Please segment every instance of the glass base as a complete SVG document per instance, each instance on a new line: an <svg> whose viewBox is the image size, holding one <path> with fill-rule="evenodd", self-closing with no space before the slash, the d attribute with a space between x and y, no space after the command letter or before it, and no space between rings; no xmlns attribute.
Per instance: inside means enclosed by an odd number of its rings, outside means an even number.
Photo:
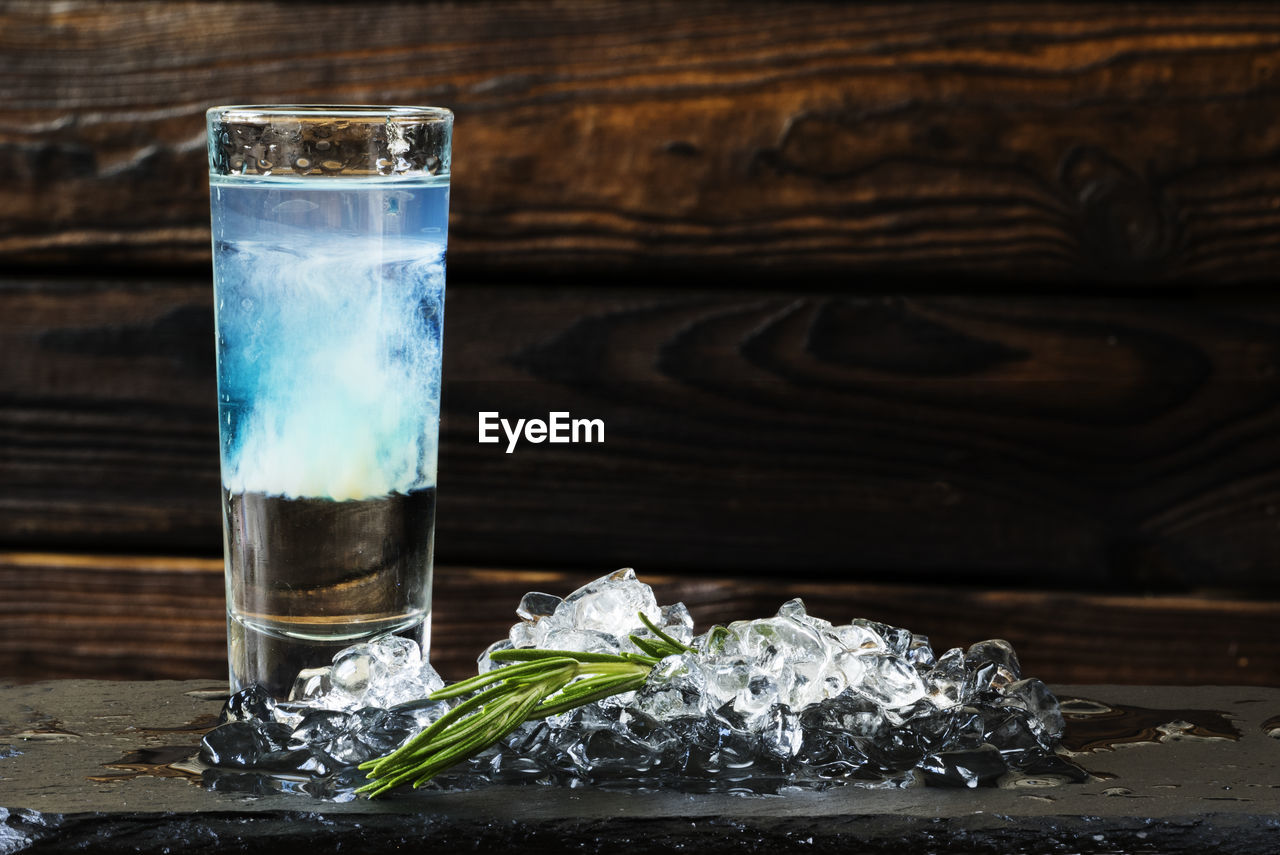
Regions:
<svg viewBox="0 0 1280 855"><path fill-rule="evenodd" d="M265 630L228 614L228 645L231 692L236 692L255 684L263 686L272 696L280 700L287 699L299 672L306 669L331 665L335 654L347 647L380 635L391 634L412 640L422 649L424 662L429 651L430 635L430 615L403 625L347 634L338 637L310 638Z"/></svg>

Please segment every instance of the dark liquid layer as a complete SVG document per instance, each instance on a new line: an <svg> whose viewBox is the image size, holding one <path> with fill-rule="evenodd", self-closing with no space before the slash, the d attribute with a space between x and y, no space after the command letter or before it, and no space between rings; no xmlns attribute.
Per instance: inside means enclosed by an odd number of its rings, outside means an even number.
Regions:
<svg viewBox="0 0 1280 855"><path fill-rule="evenodd" d="M324 664L342 647L381 632L400 632L424 642L422 625L430 614L435 488L367 500L288 499L251 493L227 495L225 505L228 566L228 625L233 682L243 685L259 681L278 694L285 693L299 669Z"/></svg>

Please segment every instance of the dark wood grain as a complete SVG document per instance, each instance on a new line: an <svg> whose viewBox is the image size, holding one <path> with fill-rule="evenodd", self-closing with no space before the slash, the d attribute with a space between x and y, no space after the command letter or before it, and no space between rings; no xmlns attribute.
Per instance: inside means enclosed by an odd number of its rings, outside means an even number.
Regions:
<svg viewBox="0 0 1280 855"><path fill-rule="evenodd" d="M1019 651L1026 672L1051 682L1123 681L1139 684L1275 685L1280 678L1280 646L1273 629L1280 617L1280 603L1197 597L1117 597L1066 592L931 588L892 584L856 584L808 578L794 568L772 580L663 575L658 566L640 576L653 585L660 602L685 601L702 631L714 623L771 615L787 598L803 597L812 613L840 623L861 615L928 633L937 651L991 637L1007 637ZM131 679L226 677L222 566L220 560L0 553L0 628L0 678L26 680L83 677ZM474 672L474 657L489 644L507 633L521 594L531 589L564 595L612 567L586 573L490 570L443 566L436 569L432 661L443 675L455 680Z"/></svg>
<svg viewBox="0 0 1280 855"><path fill-rule="evenodd" d="M1267 300L925 297L915 299L705 291L673 278L665 289L545 288L458 283L450 287L439 511L438 556L455 564L581 568L629 564L712 573L771 575L790 567L849 578L1165 592L1217 588L1277 593L1274 556L1280 553L1280 372L1280 307ZM177 279L44 279L0 287L0 543L21 548L219 553L220 537L211 307L208 284ZM606 421L604 445L481 445L476 414L483 409L511 419L562 411Z"/></svg>
<svg viewBox="0 0 1280 855"><path fill-rule="evenodd" d="M1223 283L1272 280L1278 262L1280 106L1280 10L1267 3L744 3L715 0L435 3L296 3L33 2L0 2L0 261L62 264L205 263L208 245L202 110L227 102L442 103L458 111L451 258L455 271L625 271L632 276L675 267L697 267L730 284L747 277L785 286L795 269L825 270L844 289L866 286L859 272L886 269L939 288L941 273L1004 277L1022 287L1047 280Z"/></svg>

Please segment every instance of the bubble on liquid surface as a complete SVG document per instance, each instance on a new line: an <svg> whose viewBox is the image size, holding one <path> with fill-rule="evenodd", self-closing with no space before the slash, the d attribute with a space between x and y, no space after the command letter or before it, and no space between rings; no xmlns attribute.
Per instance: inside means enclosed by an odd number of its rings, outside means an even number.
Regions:
<svg viewBox="0 0 1280 855"><path fill-rule="evenodd" d="M477 661L480 673L494 668L490 652L524 645L583 651L636 651L628 635L648 631L634 614L641 610L670 636L687 639L693 650L658 661L645 687L543 720L526 722L498 744L437 778L432 786L447 788L527 782L614 787L667 787L693 791L774 792L786 787L820 789L839 784L898 787L920 782L936 786L1038 788L1083 780L1086 773L1053 753L1063 725L1057 701L1041 681L1022 677L1013 647L997 639L935 656L922 635L866 620L840 626L809 615L802 601L786 602L775 617L738 622L694 636L688 610L681 604L659 607L650 588L626 569L595 580L564 598L531 591L518 604L519 622ZM388 752L457 703L422 700L443 683L405 639L386 638L342 650L331 667L302 672L292 703L273 705L261 696L242 693L229 703L237 729L208 746L223 766L251 770L266 757L278 767L291 761L324 797L344 797L363 782L350 766Z"/></svg>

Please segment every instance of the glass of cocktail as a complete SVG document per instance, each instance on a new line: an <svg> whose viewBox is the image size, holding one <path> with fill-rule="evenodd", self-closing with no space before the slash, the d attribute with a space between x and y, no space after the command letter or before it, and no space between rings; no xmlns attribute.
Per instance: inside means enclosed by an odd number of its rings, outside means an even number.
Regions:
<svg viewBox="0 0 1280 855"><path fill-rule="evenodd" d="M301 669L326 664L342 647L388 632L429 646L452 113L441 108L372 106L232 106L208 110L208 127L229 661L233 691L256 683L283 697Z"/></svg>

